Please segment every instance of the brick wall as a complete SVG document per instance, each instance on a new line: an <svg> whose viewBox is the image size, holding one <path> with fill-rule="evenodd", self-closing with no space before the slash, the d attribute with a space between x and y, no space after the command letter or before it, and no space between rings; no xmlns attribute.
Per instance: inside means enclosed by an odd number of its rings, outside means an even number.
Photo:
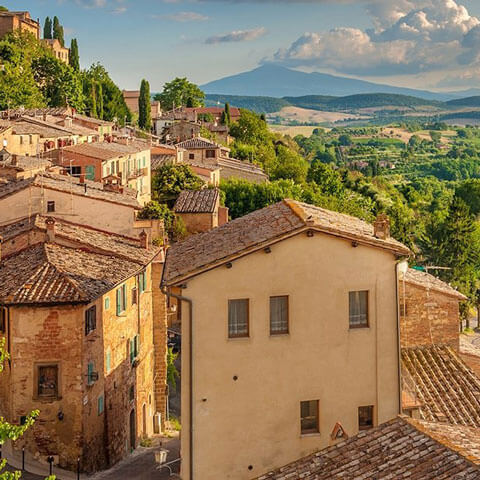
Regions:
<svg viewBox="0 0 480 480"><path fill-rule="evenodd" d="M401 340L402 347L408 347L438 344L449 344L458 351L459 347L459 302L456 298L434 290L428 290L422 287L409 283L405 283L405 288L401 280L399 285Z"/></svg>

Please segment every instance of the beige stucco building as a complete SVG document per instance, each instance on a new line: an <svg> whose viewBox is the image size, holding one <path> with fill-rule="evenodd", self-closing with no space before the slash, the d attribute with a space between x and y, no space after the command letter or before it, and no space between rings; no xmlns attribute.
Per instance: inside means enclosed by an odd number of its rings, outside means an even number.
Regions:
<svg viewBox="0 0 480 480"><path fill-rule="evenodd" d="M388 220L381 217L374 227L358 219L296 202L287 200L243 217L207 233L191 237L168 250L163 280L164 287L172 294L181 287L182 316L182 478L201 480L214 478L247 480L352 435L393 418L400 412L399 341L397 298L397 262L409 255L409 250L389 236Z"/></svg>

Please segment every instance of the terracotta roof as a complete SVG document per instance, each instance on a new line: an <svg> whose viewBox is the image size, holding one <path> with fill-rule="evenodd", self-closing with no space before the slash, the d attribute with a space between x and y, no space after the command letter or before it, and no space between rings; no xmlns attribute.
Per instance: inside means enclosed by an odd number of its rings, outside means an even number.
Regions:
<svg viewBox="0 0 480 480"><path fill-rule="evenodd" d="M245 255L284 238L306 230L312 230L322 232L361 243L389 250L396 254L407 255L411 252L408 248L392 238L382 240L375 237L373 226L357 218L291 200L286 200L251 213L205 233L200 233L174 245L168 251L163 280L168 285L197 274L206 269L214 267L230 261L233 257Z"/></svg>
<svg viewBox="0 0 480 480"><path fill-rule="evenodd" d="M457 425L480 427L480 381L472 371L457 355L449 346L427 346L429 347L402 348L402 363L404 374L413 385L417 398L421 404L420 415L423 420L446 422Z"/></svg>
<svg viewBox="0 0 480 480"><path fill-rule="evenodd" d="M217 159L218 166L225 170L231 170L241 172L246 172L250 174L254 174L264 178L264 179L268 179L268 176L264 172L261 167L254 164L236 159L230 158L224 158L222 157Z"/></svg>
<svg viewBox="0 0 480 480"><path fill-rule="evenodd" d="M68 246L74 244L80 247L86 246L93 252L117 256L127 259L132 262L142 265L148 264L161 250L157 247L151 247L149 250L141 248L139 239L130 238L112 233L103 231L83 225L77 224L61 219L55 218L55 237L58 244L64 243ZM28 231L34 230L46 232L46 222L47 216L39 215L35 215L4 225L0 226L0 235L6 242Z"/></svg>
<svg viewBox="0 0 480 480"><path fill-rule="evenodd" d="M67 107L46 107L48 108L28 109L22 109L5 110L0 112L0 117L5 119L17 117L22 116L29 116L36 117L41 116L45 114L58 116L64 115L68 115L71 110Z"/></svg>
<svg viewBox="0 0 480 480"><path fill-rule="evenodd" d="M431 290L433 290L449 295L456 297L460 300L467 300L467 297L448 284L444 282L438 278L428 273L420 271L413 269L408 269L404 276L406 282L412 284ZM399 278L403 278L402 274Z"/></svg>
<svg viewBox="0 0 480 480"><path fill-rule="evenodd" d="M164 145L156 145L158 146L153 146L151 147L151 151L152 155L176 155L177 151L177 150L174 146Z"/></svg>
<svg viewBox="0 0 480 480"><path fill-rule="evenodd" d="M199 114L205 113L220 114L224 112L224 107L189 107L185 108L186 113L187 112L195 112ZM239 116L240 114L240 110L236 107L230 107L230 114L235 116Z"/></svg>
<svg viewBox="0 0 480 480"><path fill-rule="evenodd" d="M174 209L175 213L214 213L219 197L219 193L218 189L207 189L209 188L196 191L191 191L187 190L181 192L175 204Z"/></svg>
<svg viewBox="0 0 480 480"><path fill-rule="evenodd" d="M135 196L128 194L112 191L104 190L104 184L86 180L84 184L80 183L79 179L70 176L54 174L50 172L43 172L31 178L24 180L9 182L0 186L0 199L6 196L22 190L33 184L35 186L66 192L67 193L124 205L138 209L142 208Z"/></svg>
<svg viewBox="0 0 480 480"><path fill-rule="evenodd" d="M71 135L71 132L66 129L55 124L49 123L33 117L24 116L16 120L10 122L13 133L19 135L25 135L36 134L43 138L52 138L67 137Z"/></svg>
<svg viewBox="0 0 480 480"><path fill-rule="evenodd" d="M276 470L260 476L257 480L294 480L298 479L311 480L371 480L375 479L396 480L402 479L417 480L441 480L464 479L472 480L480 478L480 468L469 460L477 453L475 448L460 452L449 444L440 443L427 433L427 426L415 423L403 418L397 418L370 430L361 432L355 436Z"/></svg>
<svg viewBox="0 0 480 480"><path fill-rule="evenodd" d="M105 255L48 243L42 243L35 245L3 259L0 265L0 302L7 305L16 304L46 304L90 302L141 270L139 264L111 255Z"/></svg>
<svg viewBox="0 0 480 480"><path fill-rule="evenodd" d="M73 119L83 120L83 121L87 122L101 126L105 125L109 126L113 126L115 124L112 122L95 118L80 114L75 112L73 116Z"/></svg>
<svg viewBox="0 0 480 480"><path fill-rule="evenodd" d="M65 147L61 150L66 153L67 158L69 152L94 158L102 160L108 160L120 157L122 153L114 149L106 149L98 147L99 143L84 143Z"/></svg>
<svg viewBox="0 0 480 480"><path fill-rule="evenodd" d="M215 149L220 148L225 150L230 151L230 149L204 138L200 137L195 137L179 143L175 146L189 150L187 149Z"/></svg>
<svg viewBox="0 0 480 480"><path fill-rule="evenodd" d="M0 161L0 168L2 167L12 169L19 171L28 171L42 169L46 169L52 166L52 162L47 159L30 156L24 156L16 155L15 157L11 155L6 161Z"/></svg>

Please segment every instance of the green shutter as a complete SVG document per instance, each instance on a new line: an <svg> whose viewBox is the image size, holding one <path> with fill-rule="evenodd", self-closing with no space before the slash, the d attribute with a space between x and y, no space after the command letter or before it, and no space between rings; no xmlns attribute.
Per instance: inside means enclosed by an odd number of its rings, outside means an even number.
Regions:
<svg viewBox="0 0 480 480"><path fill-rule="evenodd" d="M123 285L122 286L122 311L126 311L127 307L127 289L125 284Z"/></svg>
<svg viewBox="0 0 480 480"><path fill-rule="evenodd" d="M133 338L131 339L130 340L130 361L132 364L135 358L135 339Z"/></svg>
<svg viewBox="0 0 480 480"><path fill-rule="evenodd" d="M87 165L85 168L85 177L87 180L91 180L94 181L95 179L95 166L93 165Z"/></svg>
<svg viewBox="0 0 480 480"><path fill-rule="evenodd" d="M101 415L103 413L104 409L104 399L103 395L99 397L98 398L98 415Z"/></svg>
<svg viewBox="0 0 480 480"><path fill-rule="evenodd" d="M106 369L107 373L110 372L111 366L111 353L109 350L106 355Z"/></svg>
<svg viewBox="0 0 480 480"><path fill-rule="evenodd" d="M117 289L116 292L116 312L117 316L119 316L122 310L121 309L121 289Z"/></svg>
<svg viewBox="0 0 480 480"><path fill-rule="evenodd" d="M92 375L94 366L92 362L89 362L87 368L87 382L89 385L94 382L92 382Z"/></svg>
<svg viewBox="0 0 480 480"><path fill-rule="evenodd" d="M137 334L134 338L135 356L136 357L140 356L139 355L140 347L140 336Z"/></svg>
<svg viewBox="0 0 480 480"><path fill-rule="evenodd" d="M106 297L104 302L104 306L105 310L109 310L110 306L110 298L108 297Z"/></svg>

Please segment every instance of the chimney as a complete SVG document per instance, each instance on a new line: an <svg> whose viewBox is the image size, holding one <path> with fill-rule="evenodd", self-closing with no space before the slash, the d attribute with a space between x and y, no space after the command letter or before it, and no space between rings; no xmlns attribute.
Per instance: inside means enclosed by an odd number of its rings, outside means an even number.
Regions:
<svg viewBox="0 0 480 480"><path fill-rule="evenodd" d="M47 114L45 110L42 115L43 122L44 121L48 120L47 119Z"/></svg>
<svg viewBox="0 0 480 480"><path fill-rule="evenodd" d="M52 217L47 217L45 222L46 224L46 241L49 242L54 242L55 240L55 226L56 220Z"/></svg>
<svg viewBox="0 0 480 480"><path fill-rule="evenodd" d="M377 217L374 223L374 237L384 240L390 238L390 221L387 215L381 212Z"/></svg>
<svg viewBox="0 0 480 480"><path fill-rule="evenodd" d="M139 235L140 240L140 244L141 248L146 249L150 248L149 247L149 239L148 234L144 231L146 230L142 230L142 231Z"/></svg>

